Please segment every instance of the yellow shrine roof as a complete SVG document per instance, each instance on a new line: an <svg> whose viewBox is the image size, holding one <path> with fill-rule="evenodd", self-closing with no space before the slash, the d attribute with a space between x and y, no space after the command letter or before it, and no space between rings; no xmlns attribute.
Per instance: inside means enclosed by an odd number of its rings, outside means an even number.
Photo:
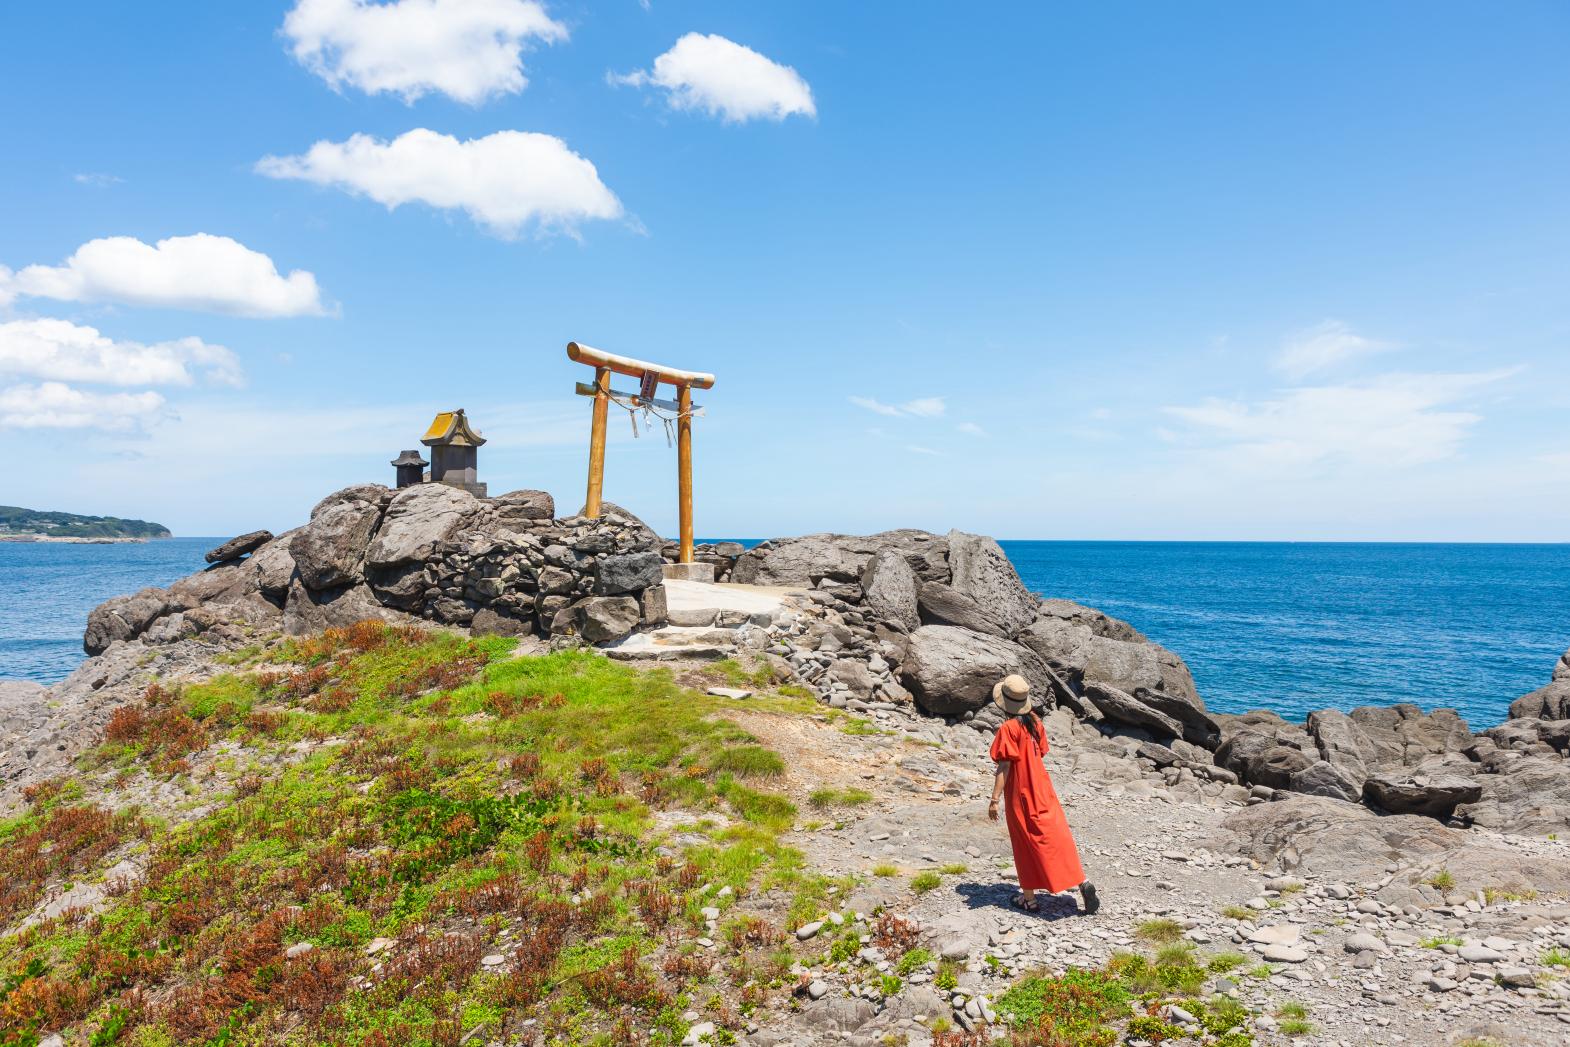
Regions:
<svg viewBox="0 0 1570 1047"><path fill-rule="evenodd" d="M486 442L484 437L471 427L462 408L458 410L438 413L421 440L424 445L471 446L477 447Z"/></svg>

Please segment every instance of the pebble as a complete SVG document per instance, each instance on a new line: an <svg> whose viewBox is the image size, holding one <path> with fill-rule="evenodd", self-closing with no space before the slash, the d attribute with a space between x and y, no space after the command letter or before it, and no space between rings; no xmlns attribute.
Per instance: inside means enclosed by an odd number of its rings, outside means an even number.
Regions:
<svg viewBox="0 0 1570 1047"><path fill-rule="evenodd" d="M823 921L815 921L803 925L797 928L795 935L798 940L808 940L816 936L823 926Z"/></svg>

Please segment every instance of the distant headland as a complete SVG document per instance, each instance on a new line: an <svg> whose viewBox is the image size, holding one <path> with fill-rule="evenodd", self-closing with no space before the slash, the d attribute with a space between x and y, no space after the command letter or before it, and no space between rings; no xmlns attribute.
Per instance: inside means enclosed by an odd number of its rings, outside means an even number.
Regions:
<svg viewBox="0 0 1570 1047"><path fill-rule="evenodd" d="M80 515L62 512L41 511L12 506L0 506L0 541L25 542L99 543L114 542L138 542L150 539L172 537L171 532L161 524L142 520Z"/></svg>

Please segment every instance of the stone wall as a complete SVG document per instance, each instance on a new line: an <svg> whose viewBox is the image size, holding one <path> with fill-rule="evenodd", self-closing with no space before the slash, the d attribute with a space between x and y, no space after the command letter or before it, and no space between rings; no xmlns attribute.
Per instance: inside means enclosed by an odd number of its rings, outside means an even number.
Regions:
<svg viewBox="0 0 1570 1047"><path fill-rule="evenodd" d="M84 640L86 652L96 655L118 640L168 641L221 625L273 628L295 636L370 618L463 626L480 633L578 635L598 643L665 620L659 537L632 514L608 503L601 518L555 518L552 498L542 491L520 491L485 500L446 485L424 484L395 491L379 485L360 485L338 491L316 504L306 525L258 543L260 531L212 551L219 563L172 585L112 599L90 613Z"/></svg>

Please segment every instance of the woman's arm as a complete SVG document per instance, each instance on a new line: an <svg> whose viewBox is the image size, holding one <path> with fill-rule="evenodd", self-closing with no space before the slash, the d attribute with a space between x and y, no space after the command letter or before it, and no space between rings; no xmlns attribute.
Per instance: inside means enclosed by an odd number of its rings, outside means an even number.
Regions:
<svg viewBox="0 0 1570 1047"><path fill-rule="evenodd" d="M998 810L999 800L1004 790L1012 765L1009 761L997 764L992 795L988 809L988 817L995 822L998 818Z"/></svg>

